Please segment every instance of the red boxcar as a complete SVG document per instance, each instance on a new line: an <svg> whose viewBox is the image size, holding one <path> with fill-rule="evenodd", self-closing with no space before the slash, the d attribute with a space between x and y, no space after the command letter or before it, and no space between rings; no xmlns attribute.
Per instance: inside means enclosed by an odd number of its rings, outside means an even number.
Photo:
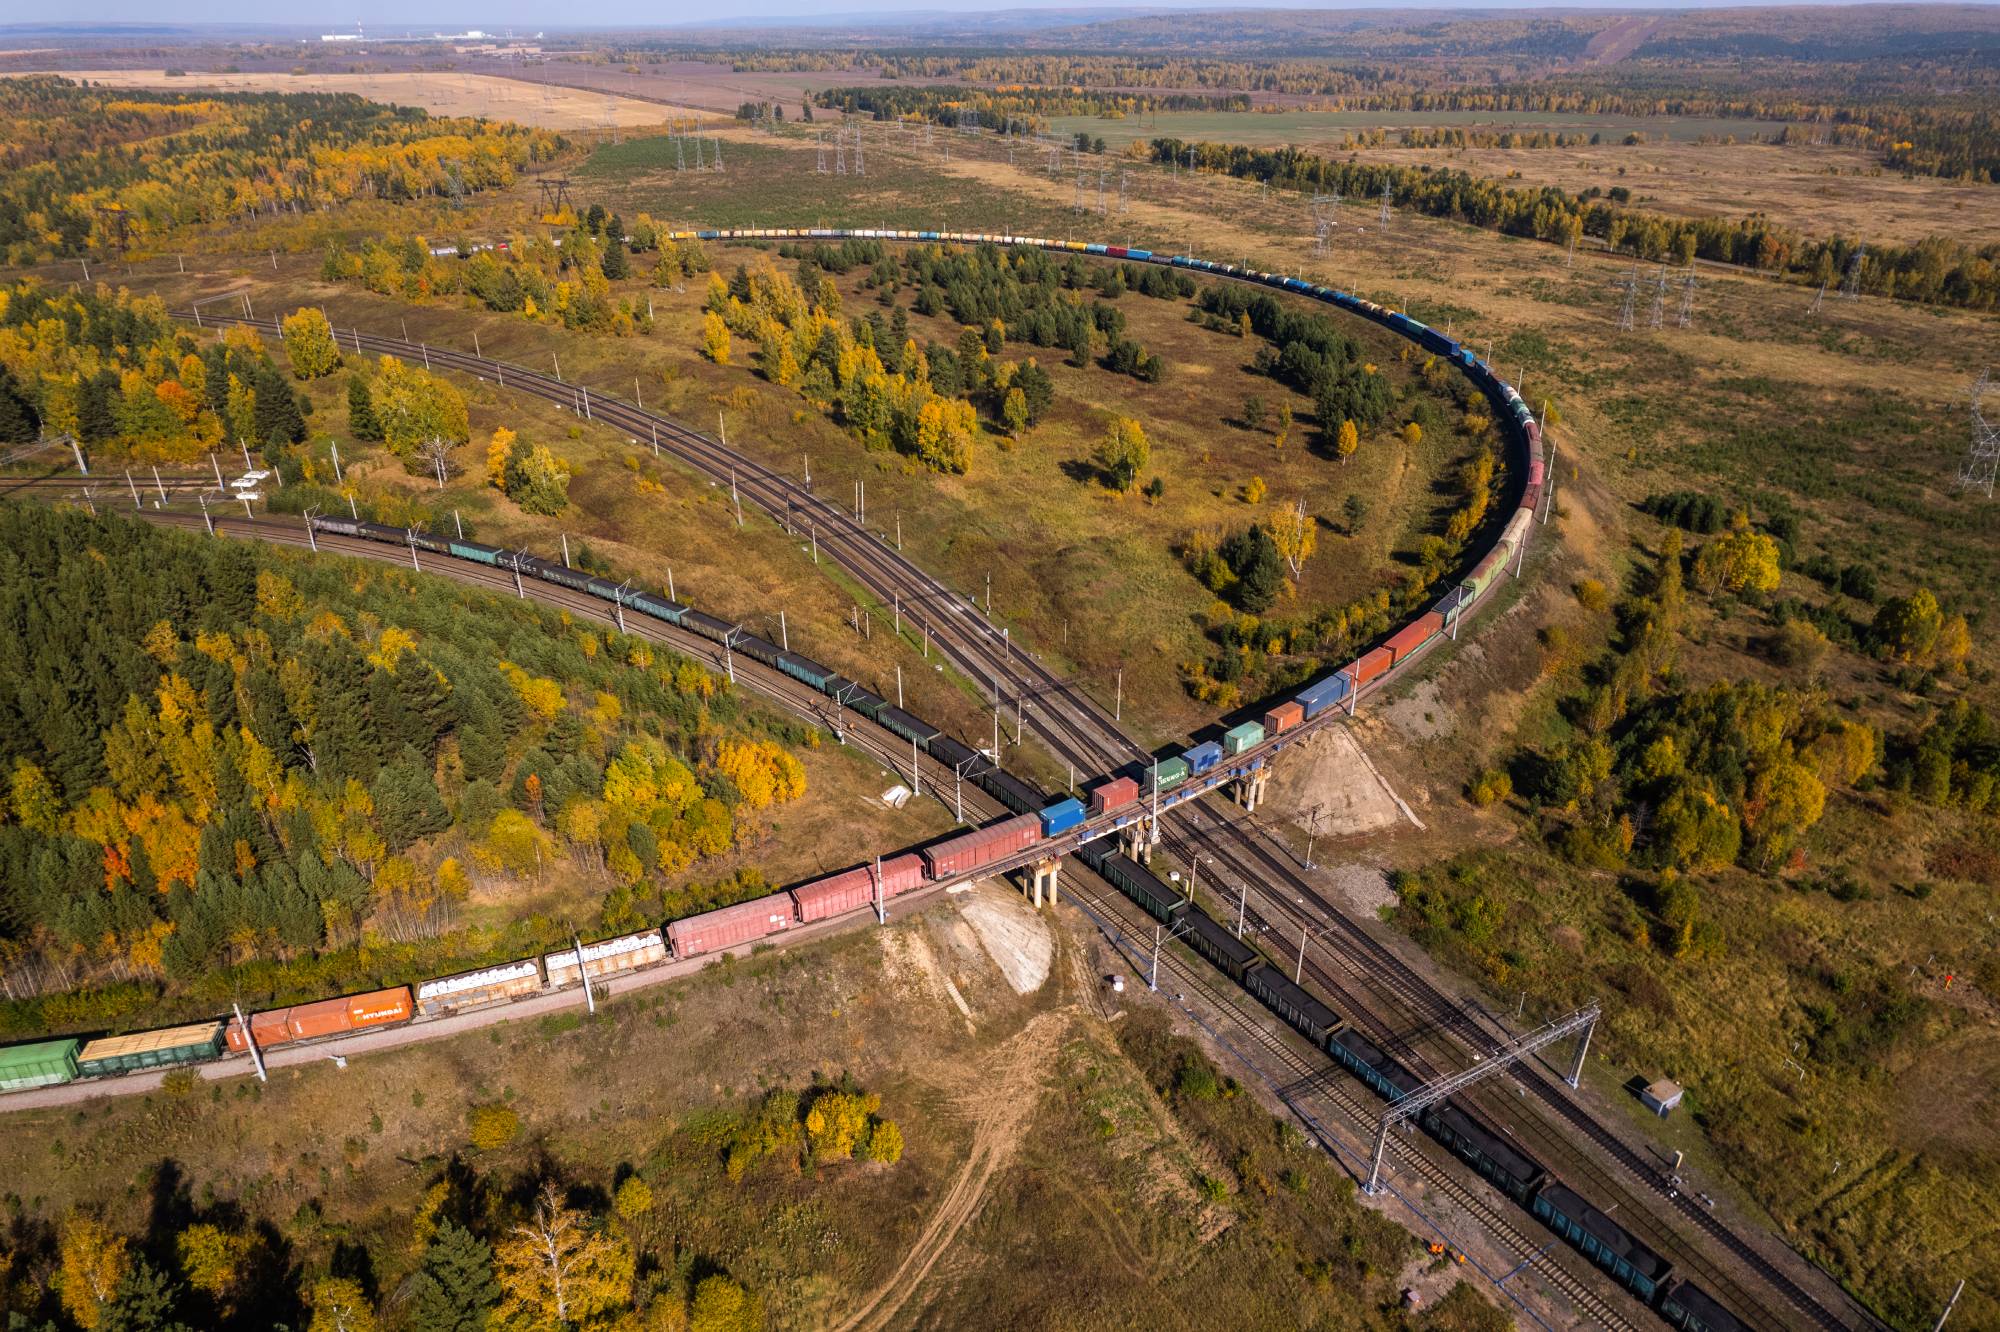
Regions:
<svg viewBox="0 0 2000 1332"><path fill-rule="evenodd" d="M404 1022L412 1018L414 1007L409 986L320 1001L285 1009L252 1014L251 1030L260 1049L295 1041ZM239 1023L232 1019L224 1035L229 1048L240 1053L247 1049Z"/></svg>
<svg viewBox="0 0 2000 1332"><path fill-rule="evenodd" d="M684 958L754 941L782 931L796 923L795 906L791 894L780 892L673 922L667 927L675 957Z"/></svg>
<svg viewBox="0 0 2000 1332"><path fill-rule="evenodd" d="M1301 723L1304 719L1304 710L1302 705L1295 701L1287 701L1276 706L1264 715L1263 724L1267 735L1276 735Z"/></svg>
<svg viewBox="0 0 2000 1332"><path fill-rule="evenodd" d="M1139 793L1138 783L1130 777L1121 777L1101 783L1090 789L1090 811L1093 817L1135 803Z"/></svg>
<svg viewBox="0 0 2000 1332"><path fill-rule="evenodd" d="M791 890L801 923L815 921L869 905L875 899L875 868L872 863L804 884ZM882 894L885 900L924 883L923 861L919 854L912 852L886 859L881 864Z"/></svg>
<svg viewBox="0 0 2000 1332"><path fill-rule="evenodd" d="M1434 610L1420 616L1388 639L1385 646L1391 654L1392 661L1400 663L1425 642L1444 628L1442 616Z"/></svg>
<svg viewBox="0 0 2000 1332"><path fill-rule="evenodd" d="M1387 648L1378 647L1365 654L1349 666L1348 670L1354 687L1358 688L1386 672L1392 664L1392 655Z"/></svg>
<svg viewBox="0 0 2000 1332"><path fill-rule="evenodd" d="M1019 815L957 836L922 850L928 878L937 879L975 870L1033 845L1041 839L1041 825L1038 813Z"/></svg>

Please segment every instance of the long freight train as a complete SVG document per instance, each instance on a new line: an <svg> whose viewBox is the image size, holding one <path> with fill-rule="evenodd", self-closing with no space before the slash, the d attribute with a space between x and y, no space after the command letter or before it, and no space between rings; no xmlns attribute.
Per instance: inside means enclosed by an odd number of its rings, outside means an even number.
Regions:
<svg viewBox="0 0 2000 1332"><path fill-rule="evenodd" d="M852 238L1023 246L1184 268L1261 284L1341 307L1391 329L1459 367L1498 407L1522 469L1522 494L1496 541L1435 605L1379 645L1219 737L1152 760L1139 771L1109 778L1090 788L1088 807L1074 798L1055 801L979 752L810 658L678 601L520 552L373 523L315 516L317 530L467 559L582 592L705 637L793 677L913 744L993 796L1011 815L920 849L650 930L399 987L252 1014L247 1037L261 1048L446 1015L594 980L759 941L793 927L873 907L925 883L977 871L1093 822L1095 841L1066 845L1149 913L1179 928L1191 947L1382 1096L1395 1100L1420 1084L1418 1079L1144 866L1114 852L1107 836L1148 797L1155 812L1207 788L1189 779L1255 770L1307 722L1340 707L1353 712L1360 694L1439 636L1448 635L1523 551L1546 482L1539 427L1518 392L1468 349L1408 316L1332 288L1233 265L1127 247L996 234L885 230L751 229L673 233L676 239L837 241ZM1459 1106L1446 1102L1420 1117L1427 1131L1673 1324L1697 1332L1732 1332L1745 1326L1691 1281L1676 1280L1668 1263ZM0 1091L210 1059L248 1048L242 1024L233 1019L92 1041L60 1040L0 1050Z"/></svg>
<svg viewBox="0 0 2000 1332"><path fill-rule="evenodd" d="M1695 1332L1747 1332L1747 1327L1693 1282L1675 1278L1670 1263L1567 1187L1510 1140L1482 1124L1464 1108L1448 1100L1423 1111L1418 1122L1432 1137L1674 1325ZM1419 1089L1424 1081L1410 1072L1163 879L1103 839L1079 849L1078 857L1317 1047L1384 1099L1394 1101Z"/></svg>

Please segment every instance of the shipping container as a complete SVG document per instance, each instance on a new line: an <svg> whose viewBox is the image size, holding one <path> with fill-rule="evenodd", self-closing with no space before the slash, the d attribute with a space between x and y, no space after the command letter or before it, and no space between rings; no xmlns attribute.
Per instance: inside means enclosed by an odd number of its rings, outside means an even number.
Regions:
<svg viewBox="0 0 2000 1332"><path fill-rule="evenodd" d="M1263 742L1265 738L1265 730L1261 723L1252 721L1243 723L1227 731L1223 738L1223 748L1229 756L1239 756Z"/></svg>
<svg viewBox="0 0 2000 1332"><path fill-rule="evenodd" d="M756 941L783 931L796 923L796 908L790 893L780 892L672 922L667 929L674 957L687 958Z"/></svg>
<svg viewBox="0 0 2000 1332"><path fill-rule="evenodd" d="M215 1021L97 1039L85 1044L77 1056L78 1076L102 1076L155 1067L171 1066L217 1058L223 1050L222 1022Z"/></svg>
<svg viewBox="0 0 2000 1332"><path fill-rule="evenodd" d="M78 1041L73 1038L0 1048L0 1091L19 1090L66 1083L78 1076Z"/></svg>
<svg viewBox="0 0 2000 1332"><path fill-rule="evenodd" d="M1268 735L1278 735L1300 724L1305 718L1304 706L1295 700L1279 704L1265 714L1262 725Z"/></svg>
<svg viewBox="0 0 2000 1332"><path fill-rule="evenodd" d="M974 871L1033 846L1043 838L1039 812L1016 815L949 838L921 851L929 879L940 879Z"/></svg>
<svg viewBox="0 0 2000 1332"><path fill-rule="evenodd" d="M251 1036L259 1049L285 1044L294 1039L288 1027L289 1008L250 1013L249 1022ZM225 1043L230 1050L237 1053L246 1052L250 1047L245 1038L241 1024L232 1017L225 1026Z"/></svg>
<svg viewBox="0 0 2000 1332"><path fill-rule="evenodd" d="M1393 663L1392 653L1386 648L1377 647L1361 657L1348 668L1353 687L1357 689L1385 673Z"/></svg>
<svg viewBox="0 0 2000 1332"><path fill-rule="evenodd" d="M1090 813L1095 816L1123 808L1136 802L1139 792L1138 782L1129 777L1120 777L1102 782L1089 789Z"/></svg>
<svg viewBox="0 0 2000 1332"><path fill-rule="evenodd" d="M1528 530L1532 522L1532 514L1524 510L1517 510L1503 531L1502 540L1511 550L1518 551L1528 537Z"/></svg>
<svg viewBox="0 0 2000 1332"><path fill-rule="evenodd" d="M1351 681L1346 673L1338 673L1315 682L1300 692L1295 698L1306 718L1312 718L1347 699L1351 689Z"/></svg>
<svg viewBox="0 0 2000 1332"><path fill-rule="evenodd" d="M1073 798L1067 798L1041 810L1039 814L1042 836L1046 838L1055 837L1072 830L1081 825L1085 819L1085 809L1081 802Z"/></svg>
<svg viewBox="0 0 2000 1332"><path fill-rule="evenodd" d="M1224 757L1220 742L1210 741L1193 747L1184 752L1183 757L1187 762L1191 775L1199 776L1216 767Z"/></svg>
<svg viewBox="0 0 2000 1332"><path fill-rule="evenodd" d="M1432 608L1440 617L1446 627L1450 626L1463 608L1471 603L1472 595L1470 589L1461 586L1453 589Z"/></svg>
<svg viewBox="0 0 2000 1332"><path fill-rule="evenodd" d="M659 930L648 930L582 945L584 971L593 978L634 970L666 960L668 952ZM544 959L550 986L563 986L577 982L577 950L573 947L548 953Z"/></svg>
<svg viewBox="0 0 2000 1332"><path fill-rule="evenodd" d="M541 969L537 959L527 958L424 981L416 988L416 1005L418 1013L425 1016L434 1016L505 1001L524 995L537 993L544 987Z"/></svg>
<svg viewBox="0 0 2000 1332"><path fill-rule="evenodd" d="M1149 788L1164 791L1172 789L1187 779L1190 769L1185 759L1177 756L1159 760L1150 770L1148 781Z"/></svg>
<svg viewBox="0 0 2000 1332"><path fill-rule="evenodd" d="M389 989L319 1001L293 1007L286 1017L287 1028L294 1039L308 1039L404 1022L414 1014L414 1007L410 987L400 986Z"/></svg>
<svg viewBox="0 0 2000 1332"><path fill-rule="evenodd" d="M1441 632L1444 626L1443 617L1432 610L1419 616L1387 639L1384 646L1390 654L1392 664L1401 663L1431 638Z"/></svg>

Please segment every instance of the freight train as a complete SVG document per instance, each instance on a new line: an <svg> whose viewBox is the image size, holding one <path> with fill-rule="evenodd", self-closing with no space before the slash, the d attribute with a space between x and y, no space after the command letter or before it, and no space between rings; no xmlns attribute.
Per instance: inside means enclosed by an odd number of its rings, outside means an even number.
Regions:
<svg viewBox="0 0 2000 1332"><path fill-rule="evenodd" d="M1747 1327L1692 1281L1676 1279L1668 1262L1566 1186L1512 1142L1484 1125L1449 1099L1425 1110L1418 1118L1421 1127L1493 1185L1677 1327L1694 1332L1747 1332ZM1271 964L1172 885L1107 842L1097 841L1080 848L1077 856L1106 880L1378 1095L1392 1102L1419 1090L1424 1082Z"/></svg>

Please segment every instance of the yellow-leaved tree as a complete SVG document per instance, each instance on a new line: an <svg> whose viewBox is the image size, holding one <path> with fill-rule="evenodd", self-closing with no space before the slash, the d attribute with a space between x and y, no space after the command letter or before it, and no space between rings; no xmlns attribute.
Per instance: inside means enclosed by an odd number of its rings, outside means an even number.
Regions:
<svg viewBox="0 0 2000 1332"><path fill-rule="evenodd" d="M62 1225L59 1247L59 1265L54 1281L63 1307L81 1328L95 1329L132 1264L126 1240L92 1217L74 1213Z"/></svg>
<svg viewBox="0 0 2000 1332"><path fill-rule="evenodd" d="M1303 565L1315 552L1317 519L1307 513L1302 498L1293 506L1282 510L1271 519L1269 528L1280 555L1286 562L1295 581L1301 576Z"/></svg>
<svg viewBox="0 0 2000 1332"><path fill-rule="evenodd" d="M315 379L331 373L341 365L341 358L331 325L322 311L315 307L300 308L282 321L282 341L294 375L305 380Z"/></svg>
<svg viewBox="0 0 2000 1332"><path fill-rule="evenodd" d="M774 803L794 799L804 794L806 787L805 769L798 759L775 742L725 740L719 745L716 766L736 787L752 809L763 809Z"/></svg>
<svg viewBox="0 0 2000 1332"><path fill-rule="evenodd" d="M547 1181L537 1197L531 1214L495 1246L496 1269L503 1296L495 1314L498 1327L551 1332L609 1327L617 1313L629 1309L635 1262L629 1243L613 1231L598 1228L591 1217L567 1205L557 1185Z"/></svg>
<svg viewBox="0 0 2000 1332"><path fill-rule="evenodd" d="M719 365L729 365L731 355L731 335L721 316L711 309L703 318L703 350L710 360Z"/></svg>
<svg viewBox="0 0 2000 1332"><path fill-rule="evenodd" d="M1359 442L1358 427L1352 419L1345 419L1340 423L1335 440L1335 451L1343 464L1357 451Z"/></svg>

